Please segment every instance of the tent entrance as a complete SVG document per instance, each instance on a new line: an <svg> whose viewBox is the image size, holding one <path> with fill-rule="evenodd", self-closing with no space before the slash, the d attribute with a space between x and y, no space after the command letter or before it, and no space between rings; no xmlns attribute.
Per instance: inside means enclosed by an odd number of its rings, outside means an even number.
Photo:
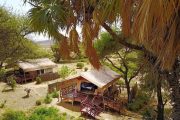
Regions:
<svg viewBox="0 0 180 120"><path fill-rule="evenodd" d="M82 82L81 85L81 92L90 93L94 93L95 91L98 87L92 83L88 82Z"/></svg>

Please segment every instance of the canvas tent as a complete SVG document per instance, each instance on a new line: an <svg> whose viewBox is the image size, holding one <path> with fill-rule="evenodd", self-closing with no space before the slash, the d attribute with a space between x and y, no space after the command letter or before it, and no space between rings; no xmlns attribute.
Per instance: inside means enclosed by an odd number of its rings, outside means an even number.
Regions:
<svg viewBox="0 0 180 120"><path fill-rule="evenodd" d="M19 68L24 69L22 70L26 72L33 71L34 71L42 69L53 68L57 67L57 65L48 58L44 58L40 59L35 59L31 60L21 61L18 63Z"/></svg>
<svg viewBox="0 0 180 120"><path fill-rule="evenodd" d="M69 79L62 81L58 83L59 88L55 88L61 91L66 90L64 91L68 91L69 88L72 89L72 87L75 87L78 91L83 92L82 89L82 84L85 83L90 83L96 86L94 93L93 91L89 91L89 93L96 94L103 94L105 90L106 90L116 82L120 77L121 76L117 73L113 71L106 67L102 67L102 68L98 70L94 69L84 72L80 73L79 75ZM49 90L50 92L53 85L48 85L51 86Z"/></svg>
<svg viewBox="0 0 180 120"><path fill-rule="evenodd" d="M24 61L19 61L17 64L19 68L20 69L15 72L16 80L19 83L26 83L26 81L31 81L36 79L36 77L40 77L45 81L51 80L59 78L59 76L56 71L57 65L58 64L56 64L48 58L43 58L39 59L32 59Z"/></svg>
<svg viewBox="0 0 180 120"><path fill-rule="evenodd" d="M111 70L106 67L105 67L103 68L102 68L98 70L96 70L96 69L85 72L83 72L79 75L82 77L94 84L98 86L100 88L102 88L106 86L110 83L114 81L115 80L121 76L117 73Z"/></svg>

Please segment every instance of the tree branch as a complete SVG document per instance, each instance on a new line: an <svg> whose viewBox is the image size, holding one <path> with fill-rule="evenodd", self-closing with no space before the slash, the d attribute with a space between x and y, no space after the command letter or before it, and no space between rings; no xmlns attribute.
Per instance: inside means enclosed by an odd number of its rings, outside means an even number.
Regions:
<svg viewBox="0 0 180 120"><path fill-rule="evenodd" d="M41 7L37 5L36 5L31 2L28 2L31 6L36 7Z"/></svg>
<svg viewBox="0 0 180 120"><path fill-rule="evenodd" d="M125 67L126 71L127 73L128 71L128 67L125 62L125 59L121 56L119 52L116 52L121 59L124 67Z"/></svg>
<svg viewBox="0 0 180 120"><path fill-rule="evenodd" d="M138 75L143 65L141 65L137 71L129 78L129 82Z"/></svg>
<svg viewBox="0 0 180 120"><path fill-rule="evenodd" d="M112 66L124 74L125 73L122 69L118 67L107 57L105 57L112 65Z"/></svg>
<svg viewBox="0 0 180 120"><path fill-rule="evenodd" d="M101 26L103 26L106 31L107 29L107 33L108 31L112 37L121 44L129 48L141 51L144 51L144 47L136 45L126 42L127 41L126 38L120 38L109 26L105 23Z"/></svg>

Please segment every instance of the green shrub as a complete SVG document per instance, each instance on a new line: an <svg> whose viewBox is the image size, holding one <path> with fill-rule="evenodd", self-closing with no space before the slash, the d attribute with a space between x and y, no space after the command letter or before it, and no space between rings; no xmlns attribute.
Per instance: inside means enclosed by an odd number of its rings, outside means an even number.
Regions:
<svg viewBox="0 0 180 120"><path fill-rule="evenodd" d="M3 81L5 79L6 69L2 68L1 70L0 68L0 81Z"/></svg>
<svg viewBox="0 0 180 120"><path fill-rule="evenodd" d="M45 105L46 104L50 104L52 101L52 99L50 95L48 94L47 94L44 100Z"/></svg>
<svg viewBox="0 0 180 120"><path fill-rule="evenodd" d="M84 63L79 62L79 63L76 64L76 65L78 69L82 69L84 67Z"/></svg>
<svg viewBox="0 0 180 120"><path fill-rule="evenodd" d="M42 101L40 100L36 100L36 105L38 106L42 104Z"/></svg>
<svg viewBox="0 0 180 120"><path fill-rule="evenodd" d="M156 118L156 114L157 114L152 107L148 107L144 109L141 113L144 119L155 120Z"/></svg>
<svg viewBox="0 0 180 120"><path fill-rule="evenodd" d="M57 112L59 112L59 110L53 107L48 107L50 108L45 107L41 107L36 109L35 109L33 113L30 115L29 120L66 120L66 117L65 117Z"/></svg>
<svg viewBox="0 0 180 120"><path fill-rule="evenodd" d="M128 104L128 106L129 110L136 111L140 110L141 108L149 102L150 98L147 93L143 92L138 92L138 93L134 101L133 102Z"/></svg>
<svg viewBox="0 0 180 120"><path fill-rule="evenodd" d="M53 98L58 98L59 96L59 95L58 91L53 91L51 94Z"/></svg>
<svg viewBox="0 0 180 120"><path fill-rule="evenodd" d="M61 77L64 79L69 76L72 72L72 70L66 66L63 65L58 72L58 73L60 76Z"/></svg>
<svg viewBox="0 0 180 120"><path fill-rule="evenodd" d="M41 84L42 83L42 79L40 77L36 77L36 84Z"/></svg>
<svg viewBox="0 0 180 120"><path fill-rule="evenodd" d="M16 86L16 84L17 84L15 79L14 76L10 76L7 78L8 84L13 90L14 90Z"/></svg>
<svg viewBox="0 0 180 120"><path fill-rule="evenodd" d="M9 110L5 112L2 116L2 120L27 120L27 118L24 112L20 111L15 111Z"/></svg>
<svg viewBox="0 0 180 120"><path fill-rule="evenodd" d="M86 67L85 66L84 71L87 71L89 69Z"/></svg>

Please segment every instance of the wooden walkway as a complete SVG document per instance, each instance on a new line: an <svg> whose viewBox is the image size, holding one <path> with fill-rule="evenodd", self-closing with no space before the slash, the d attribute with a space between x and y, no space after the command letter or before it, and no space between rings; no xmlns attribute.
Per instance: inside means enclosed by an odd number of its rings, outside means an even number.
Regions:
<svg viewBox="0 0 180 120"><path fill-rule="evenodd" d="M105 107L112 109L118 112L121 112L122 108L122 103L112 100L106 97L104 97L104 103Z"/></svg>

